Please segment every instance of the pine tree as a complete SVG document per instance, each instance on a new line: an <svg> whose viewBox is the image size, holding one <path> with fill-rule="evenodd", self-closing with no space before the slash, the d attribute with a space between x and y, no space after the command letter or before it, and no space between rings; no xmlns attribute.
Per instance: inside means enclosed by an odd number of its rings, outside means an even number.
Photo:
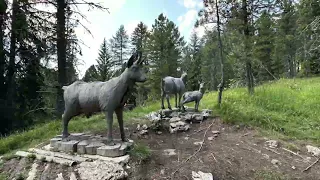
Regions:
<svg viewBox="0 0 320 180"><path fill-rule="evenodd" d="M144 50L146 46L146 41L148 37L148 32L147 27L148 29L147 25L142 22L140 22L134 30L131 37L131 41L132 45L136 50L140 51L144 51Z"/></svg>
<svg viewBox="0 0 320 180"><path fill-rule="evenodd" d="M147 41L149 33L147 29L147 26L142 22L140 22L134 30L131 37L131 43L133 48L137 50L142 52L142 57L144 60L144 65L143 67L145 72L148 72L148 61L146 48L147 44ZM145 100L146 100L148 96L147 95L148 90L146 86L146 83L142 83L135 87L132 91L133 92L131 96L129 97L128 102L128 103L132 103L134 104L138 103L139 104L143 104ZM137 98L137 103L136 101Z"/></svg>
<svg viewBox="0 0 320 180"><path fill-rule="evenodd" d="M129 52L129 37L127 34L126 30L125 30L123 25L121 25L115 35L110 40L110 44L113 60L113 64L115 68L118 68L118 73L117 71L116 75L119 75L123 69L123 65L125 61L126 60L127 60ZM119 70L120 67L120 72Z"/></svg>
<svg viewBox="0 0 320 180"><path fill-rule="evenodd" d="M181 53L185 44L183 37L180 36L180 32L175 24L162 14L160 14L152 26L150 37L148 41L148 52L150 63L150 67L151 71L149 76L150 78L149 84L153 95L159 98L160 92L160 82L163 77L168 76L172 76L176 77L181 75L181 71L179 74L177 70L180 65L181 57Z"/></svg>
<svg viewBox="0 0 320 180"><path fill-rule="evenodd" d="M105 39L104 39L100 47L98 59L96 60L98 65L97 66L97 71L99 78L97 78L101 81L106 81L110 79L112 74L112 67L111 56L109 50L107 46L107 43Z"/></svg>
<svg viewBox="0 0 320 180"><path fill-rule="evenodd" d="M258 82L259 81L273 80L274 79L276 75L274 70L277 68L277 63L272 59L272 55L274 48L274 36L275 34L273 30L274 26L274 24L272 20L270 15L267 11L263 11L256 23L257 33L255 37L254 54L254 56L257 62L257 66L259 67L257 74L258 78Z"/></svg>
<svg viewBox="0 0 320 180"><path fill-rule="evenodd" d="M320 50L320 39L319 41L320 33L319 19L320 13L320 4L318 0L301 0L298 9L299 16L298 21L298 28L300 32L301 49L300 53L300 58L302 62L301 65L302 65L301 69L304 75L309 76L313 74L320 74L320 64L319 60Z"/></svg>
<svg viewBox="0 0 320 180"><path fill-rule="evenodd" d="M275 76L280 77L286 75L286 77L292 78L296 75L297 61L295 56L297 47L297 39L295 38L297 26L296 21L297 23L297 16L294 4L291 0L282 0L280 6L280 18L276 22L276 33L274 39L274 44L273 60L277 63L277 67L275 67L274 72Z"/></svg>
<svg viewBox="0 0 320 180"><path fill-rule="evenodd" d="M91 65L86 71L84 76L82 80L86 82L97 81L99 78L98 72L97 71L95 65Z"/></svg>
<svg viewBox="0 0 320 180"><path fill-rule="evenodd" d="M191 62L189 68L188 74L187 89L190 90L197 90L199 87L199 82L202 81L201 74L201 65L200 67L201 62L200 49L201 47L200 40L196 32L191 33L191 37L189 47L191 52L190 53Z"/></svg>

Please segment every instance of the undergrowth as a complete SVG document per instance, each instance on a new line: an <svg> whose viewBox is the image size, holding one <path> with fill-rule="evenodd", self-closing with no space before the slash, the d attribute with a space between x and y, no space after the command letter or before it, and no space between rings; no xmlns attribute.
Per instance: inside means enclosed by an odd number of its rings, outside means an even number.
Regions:
<svg viewBox="0 0 320 180"><path fill-rule="evenodd" d="M139 161L144 161L148 160L151 156L151 151L149 147L144 144L139 143L135 143L133 147L129 152L129 153L131 156Z"/></svg>
<svg viewBox="0 0 320 180"><path fill-rule="evenodd" d="M225 122L230 123L244 123L244 124L257 127L270 135L276 135L284 138L304 140L310 140L320 145L320 102L320 78L310 78L308 79L291 79L293 80L284 79L274 82L265 84L255 88L255 92L253 96L248 95L246 88L229 89L225 91L224 90L221 109L217 105L217 92L212 92L206 93L200 103L200 109L206 108L212 109L214 113L220 115ZM0 155L8 153L18 149L28 148L47 140L58 134L61 134L62 125L61 120L55 120L44 124L40 124L22 132L17 132L12 135L0 139ZM76 117L70 121L69 128L71 132L82 132L106 130L106 124L103 113L87 118L83 116ZM150 102L145 106L136 108L132 111L128 111L124 113L125 124L136 123L141 123L141 118L147 114L160 108L160 102ZM195 103L191 103L187 106L193 107ZM116 119L113 124L118 125Z"/></svg>

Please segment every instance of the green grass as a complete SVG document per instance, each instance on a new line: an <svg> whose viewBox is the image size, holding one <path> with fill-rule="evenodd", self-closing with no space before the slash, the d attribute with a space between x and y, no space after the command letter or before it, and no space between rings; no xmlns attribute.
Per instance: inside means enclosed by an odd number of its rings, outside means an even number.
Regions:
<svg viewBox="0 0 320 180"><path fill-rule="evenodd" d="M320 94L320 78L311 78L309 79L281 80L276 82L262 85L256 88L254 96L249 96L246 89L236 89L228 91L225 94L222 107L219 111L225 121L230 122L241 122L250 125L260 127L272 133L272 132L279 133L289 139L310 140L320 145ZM210 102L207 101L206 104Z"/></svg>
<svg viewBox="0 0 320 180"><path fill-rule="evenodd" d="M255 88L255 95L249 96L246 88L229 89L224 92L223 97L223 103L220 109L217 106L217 92L206 93L200 104L200 108L206 108L213 109L214 113L218 114L222 117L224 121L231 123L242 123L257 127L269 135L280 135L285 138L304 140L310 140L320 145L320 78L311 78L307 79L302 79L288 80L282 79L276 82L265 84ZM54 136L61 133L61 119L44 124L40 124L29 129L23 132L17 132L7 137L0 139L0 154L5 154L13 151L19 149L27 148L48 140ZM69 126L70 132L76 132L99 131L107 129L103 114L98 114L88 119L83 117L77 117L71 120ZM153 103L149 103L144 107L139 107L129 112L124 113L125 124L142 122L138 118L147 114L160 108L160 101ZM113 124L117 125L116 117ZM191 102L188 106L195 106ZM173 99L170 104L174 105Z"/></svg>
<svg viewBox="0 0 320 180"><path fill-rule="evenodd" d="M149 147L144 144L138 143L136 143L132 149L131 149L129 153L135 158L139 160L140 161L144 161L148 160L151 156L151 151Z"/></svg>
<svg viewBox="0 0 320 180"><path fill-rule="evenodd" d="M254 178L257 180L287 180L288 178L280 174L275 172L265 171L257 171L256 173L255 171Z"/></svg>

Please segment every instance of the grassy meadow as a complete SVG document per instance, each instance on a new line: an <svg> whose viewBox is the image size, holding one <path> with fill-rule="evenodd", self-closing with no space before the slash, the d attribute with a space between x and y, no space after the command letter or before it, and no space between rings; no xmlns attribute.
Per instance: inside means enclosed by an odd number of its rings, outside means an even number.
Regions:
<svg viewBox="0 0 320 180"><path fill-rule="evenodd" d="M308 140L320 145L320 78L310 78L308 79L282 79L278 81L262 85L255 88L255 95L249 96L246 88L229 89L224 92L223 97L223 103L220 109L217 106L217 92L212 92L206 93L201 102L199 108L208 108L213 110L215 114L221 116L224 121L230 123L239 123L256 127L263 132L283 138L295 140ZM48 140L54 136L61 133L61 119L47 123L36 125L28 130L21 132L16 132L9 136L0 139L0 155L11 153L18 149L22 149L27 148ZM88 119L82 116L74 118L70 121L69 128L70 132L100 131L106 129L106 123L103 114L97 114ZM147 114L160 108L160 102L150 103L143 107L137 107L132 111L124 113L125 124L142 122L138 118ZM116 117L113 124L117 125ZM195 104L191 103L187 106L192 106Z"/></svg>

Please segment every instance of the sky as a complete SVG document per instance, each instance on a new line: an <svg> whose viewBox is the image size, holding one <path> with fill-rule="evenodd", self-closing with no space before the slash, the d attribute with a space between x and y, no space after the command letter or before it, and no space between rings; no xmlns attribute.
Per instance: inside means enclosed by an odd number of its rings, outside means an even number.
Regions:
<svg viewBox="0 0 320 180"><path fill-rule="evenodd" d="M204 34L204 28L200 27L195 29L194 24L196 21L198 12L203 6L202 0L103 0L95 0L101 3L104 7L109 8L109 14L107 11L95 10L88 11L87 6L80 6L79 9L87 18L88 22L80 19L80 22L90 29L92 36L88 33L80 26L75 30L77 35L86 45L81 45L82 51L82 56L78 56L82 64L78 66L79 78L83 77L85 72L92 64L96 64L99 48L104 38L109 39L113 36L121 25L123 25L128 34L131 34L139 22L141 21L147 25L150 30L152 25L159 14L163 13L167 16L169 20L173 21L178 27L182 36L184 36L185 40L189 41L191 32L196 31L200 37Z"/></svg>

